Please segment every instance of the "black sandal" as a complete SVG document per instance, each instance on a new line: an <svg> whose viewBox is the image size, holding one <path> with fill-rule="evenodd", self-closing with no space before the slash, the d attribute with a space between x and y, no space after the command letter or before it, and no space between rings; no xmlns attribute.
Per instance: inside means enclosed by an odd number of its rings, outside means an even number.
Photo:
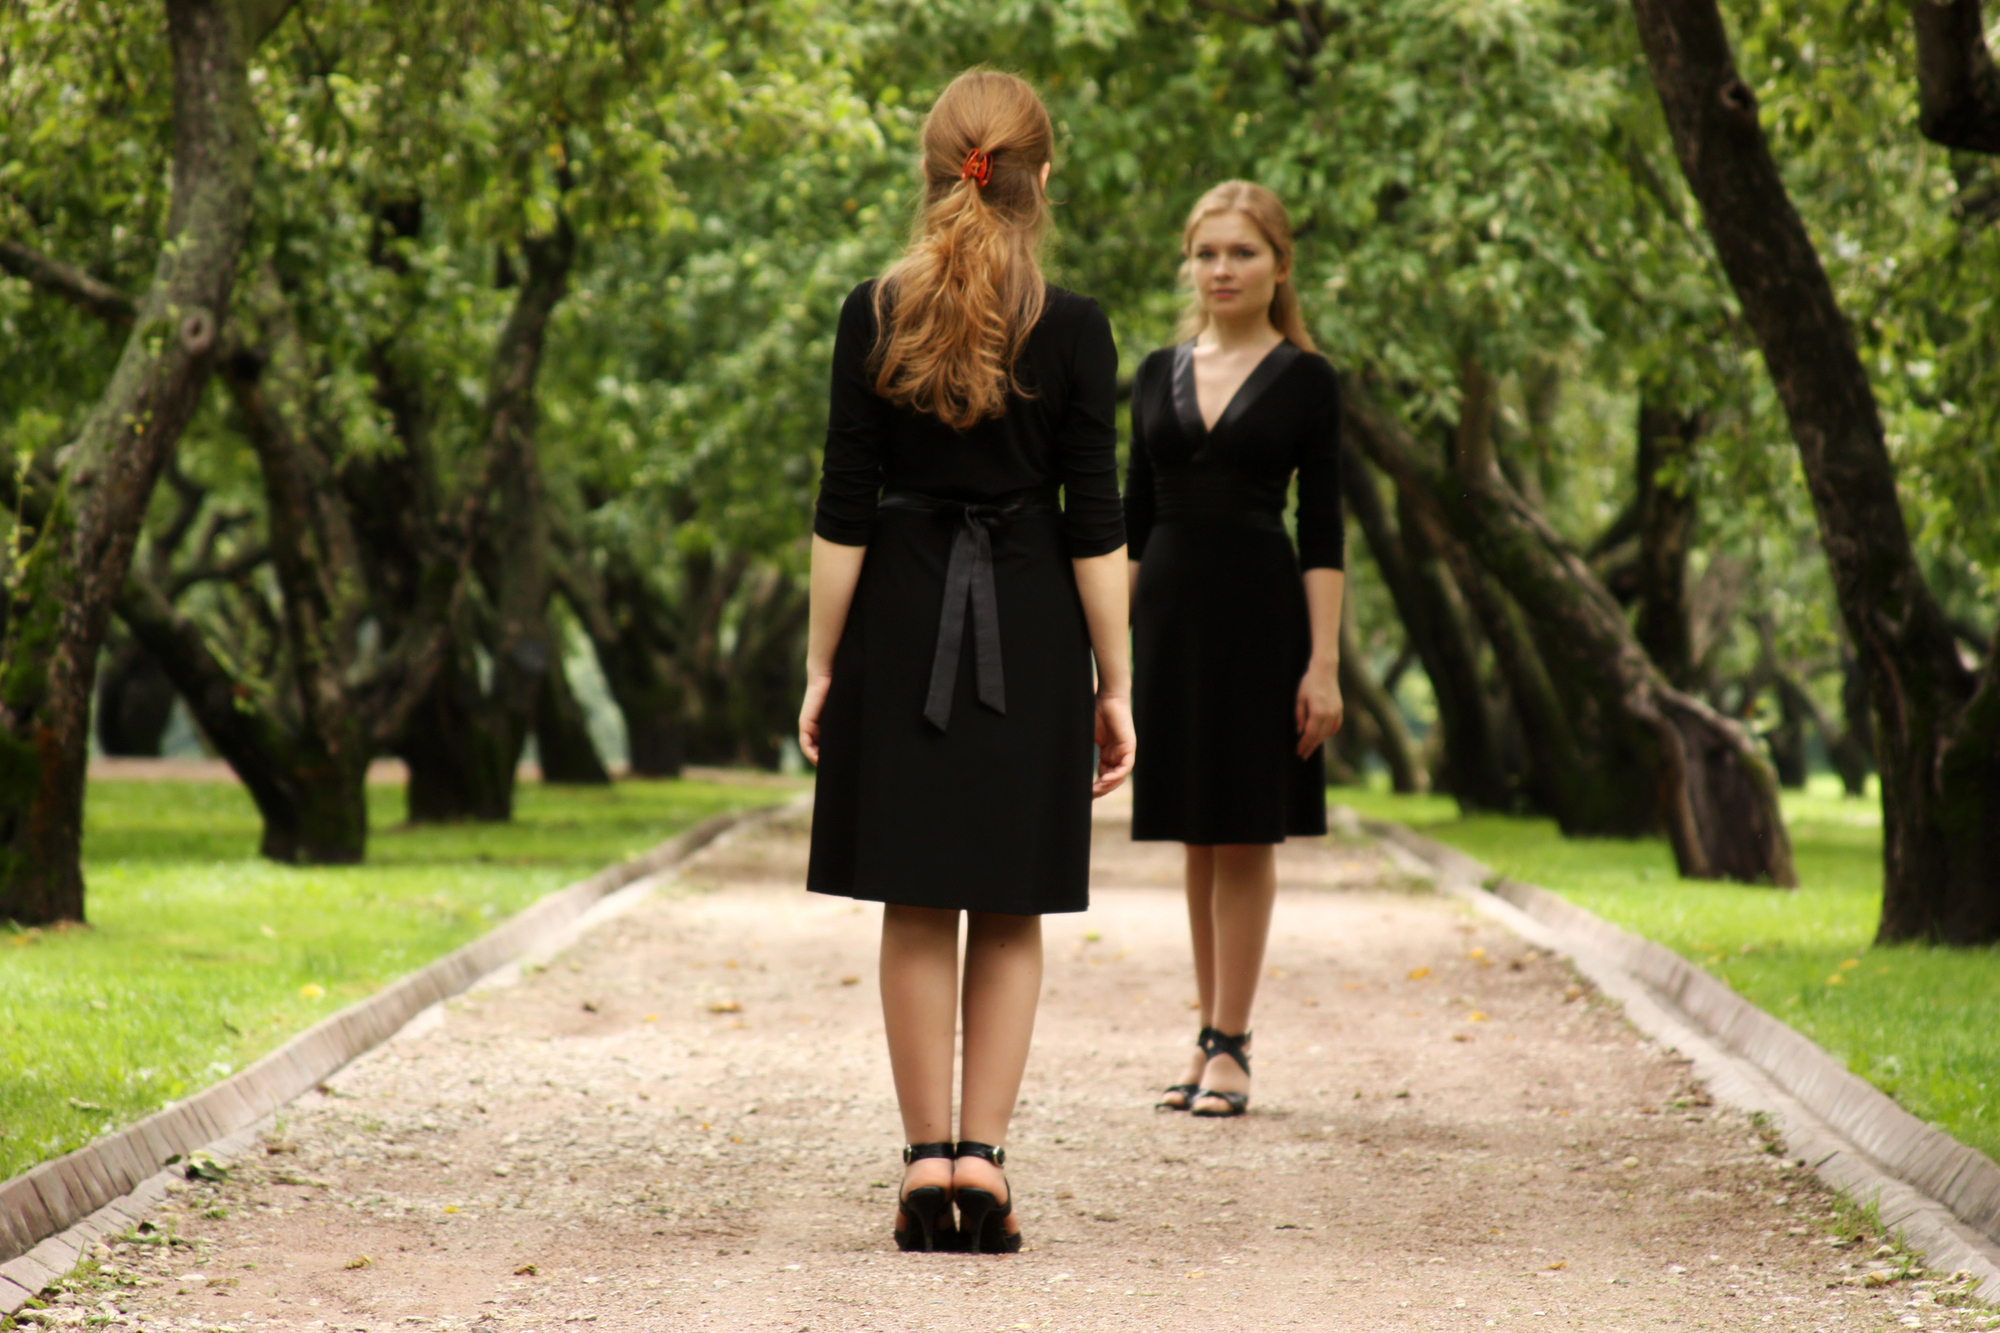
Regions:
<svg viewBox="0 0 2000 1333"><path fill-rule="evenodd" d="M1217 1090L1203 1087L1198 1089L1190 1106L1192 1115L1207 1118L1232 1118L1245 1114L1249 1103L1249 1093ZM1232 1037L1212 1028L1206 1030L1202 1049L1212 1059L1219 1054L1227 1055L1238 1063L1247 1076L1250 1072L1249 1056L1243 1048L1253 1035L1248 1032ZM1224 1102L1229 1110L1208 1110L1196 1109L1194 1104L1204 1098L1212 1098Z"/></svg>
<svg viewBox="0 0 2000 1333"><path fill-rule="evenodd" d="M1195 1096L1201 1091L1198 1083L1177 1083L1162 1090L1162 1098L1177 1095L1183 1098L1182 1102L1176 1103L1164 1100L1157 1102L1154 1109L1165 1109L1179 1111L1191 1110ZM1207 1053L1207 1039L1214 1029L1203 1027L1197 1037L1197 1046Z"/></svg>
<svg viewBox="0 0 2000 1333"><path fill-rule="evenodd" d="M1020 1233L1007 1231L1003 1223L1012 1211L1011 1188L1006 1203L1001 1203L991 1191L975 1187L962 1187L955 1191L959 1217L959 1231L967 1251L973 1254L1012 1254L1021 1250L1022 1239ZM955 1157L979 1157L1004 1170L1006 1154L1004 1149L972 1141L962 1141L956 1145Z"/></svg>
<svg viewBox="0 0 2000 1333"><path fill-rule="evenodd" d="M926 1185L898 1196L899 1213L908 1217L914 1225L909 1229L896 1229L893 1234L900 1251L908 1252L933 1252L955 1248L956 1234L950 1224L951 1192L943 1186ZM937 1158L950 1159L955 1156L953 1143L947 1142L905 1145L902 1159L906 1166L918 1160Z"/></svg>

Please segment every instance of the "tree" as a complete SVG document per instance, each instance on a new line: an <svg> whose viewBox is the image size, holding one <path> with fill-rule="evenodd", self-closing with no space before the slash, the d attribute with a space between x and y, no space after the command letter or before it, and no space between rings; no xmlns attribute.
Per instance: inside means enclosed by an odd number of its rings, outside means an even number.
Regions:
<svg viewBox="0 0 2000 1333"><path fill-rule="evenodd" d="M93 412L70 444L52 501L14 573L0 667L0 917L35 923L84 917L84 890L80 854L88 716L99 653L154 484L198 403L215 359L250 215L258 132L248 76L248 56L289 9L289 0L167 0L166 25L173 75L173 185L155 277L135 306L123 353Z"/></svg>
<svg viewBox="0 0 2000 1333"><path fill-rule="evenodd" d="M1876 398L1815 247L1789 197L1759 123L1756 94L1739 75L1715 0L1634 0L1639 32L1681 165L1781 401L1803 466L1840 607L1874 702L1877 758L1882 773L1885 888L1879 938L1981 943L2000 938L2000 643L1988 646L1984 668L1975 673L1959 656L1953 634L1918 565L1901 507Z"/></svg>

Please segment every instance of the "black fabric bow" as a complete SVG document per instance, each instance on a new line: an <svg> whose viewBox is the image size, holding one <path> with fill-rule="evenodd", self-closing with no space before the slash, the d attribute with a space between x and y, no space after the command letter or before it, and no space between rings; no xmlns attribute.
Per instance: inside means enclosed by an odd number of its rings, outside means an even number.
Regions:
<svg viewBox="0 0 2000 1333"><path fill-rule="evenodd" d="M944 594L924 717L941 732L948 729L966 626L968 600L971 607L975 677L979 702L1005 716L1006 702L992 545L994 535L1007 520L1024 513L1060 511L1044 492L1031 492L1020 498L1005 498L999 503L970 503L904 491L885 492L881 507L928 513L955 525L945 576Z"/></svg>

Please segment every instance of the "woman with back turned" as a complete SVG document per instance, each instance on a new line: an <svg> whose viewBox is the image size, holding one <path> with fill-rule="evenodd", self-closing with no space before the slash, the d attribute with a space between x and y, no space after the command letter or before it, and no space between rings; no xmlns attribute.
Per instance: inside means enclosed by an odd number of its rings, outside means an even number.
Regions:
<svg viewBox="0 0 2000 1333"><path fill-rule="evenodd" d="M1343 720L1336 665L1344 581L1337 376L1314 348L1291 283L1292 234L1280 200L1263 186L1238 181L1214 187L1197 202L1183 231L1184 277L1193 292L1182 344L1151 353L1135 375L1127 505L1134 593L1135 716L1146 754L1134 777L1133 838L1184 842L1186 887L1202 1026L1184 1079L1166 1089L1160 1106L1215 1117L1241 1115L1248 1107L1250 1022L1275 896L1275 843L1326 831L1322 743ZM1296 556L1282 518L1293 475L1298 481Z"/></svg>
<svg viewBox="0 0 2000 1333"><path fill-rule="evenodd" d="M819 769L808 888L883 903L880 983L889 1050L907 1144L895 1237L902 1249L1019 1250L1003 1147L1029 1047L1042 976L1040 914L1086 908L1092 798L1117 787L1132 765L1124 532L1115 472L1115 352L1107 320L1095 303L1044 283L1035 257L1045 226L1053 134L1046 110L1025 82L978 69L960 76L938 98L922 130L922 208L911 246L880 280L856 287L841 310L833 361L831 409L813 545L807 681L799 744ZM954 1035L963 994L963 1066L956 1136L953 1132ZM962 983L958 955L959 912L967 917Z"/></svg>

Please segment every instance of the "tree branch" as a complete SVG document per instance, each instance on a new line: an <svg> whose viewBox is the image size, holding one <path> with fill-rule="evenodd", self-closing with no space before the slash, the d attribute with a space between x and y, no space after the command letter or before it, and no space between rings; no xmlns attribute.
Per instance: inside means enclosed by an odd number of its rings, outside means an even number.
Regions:
<svg viewBox="0 0 2000 1333"><path fill-rule="evenodd" d="M26 279L45 291L61 297L116 328L128 328L134 316L135 304L130 296L76 268L45 256L15 241L0 238L0 268Z"/></svg>
<svg viewBox="0 0 2000 1333"><path fill-rule="evenodd" d="M1981 0L1915 0L1912 6L1916 42L1920 116L1919 127L1924 136L1945 147L1987 154L2000 154L2000 79L1984 37Z"/></svg>

